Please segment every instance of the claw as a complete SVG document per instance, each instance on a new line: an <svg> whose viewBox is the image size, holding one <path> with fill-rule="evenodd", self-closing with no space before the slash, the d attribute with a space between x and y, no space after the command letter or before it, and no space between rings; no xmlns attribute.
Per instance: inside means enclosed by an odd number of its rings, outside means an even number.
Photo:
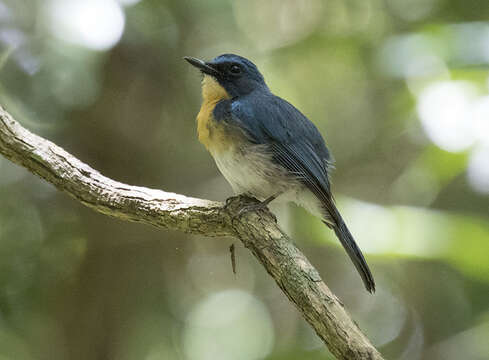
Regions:
<svg viewBox="0 0 489 360"><path fill-rule="evenodd" d="M260 202L243 206L238 212L239 213L235 216L237 217L240 217L245 214L249 212L258 211L267 208L268 203L264 202Z"/></svg>
<svg viewBox="0 0 489 360"><path fill-rule="evenodd" d="M266 209L269 203L274 200L277 196L278 195L273 195L261 202L253 198L255 201L255 203L249 204L242 207L234 217L233 215L233 221L238 218L249 212L257 211L261 210ZM226 200L226 204L228 204L228 200L229 200L234 198L230 198Z"/></svg>
<svg viewBox="0 0 489 360"><path fill-rule="evenodd" d="M225 200L225 206L223 207L228 207L231 202L231 201L235 199L235 197L230 197Z"/></svg>

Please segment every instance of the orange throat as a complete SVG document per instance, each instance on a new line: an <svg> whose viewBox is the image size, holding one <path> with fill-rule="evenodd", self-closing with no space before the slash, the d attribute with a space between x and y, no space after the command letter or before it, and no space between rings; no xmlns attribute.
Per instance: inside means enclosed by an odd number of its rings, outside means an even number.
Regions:
<svg viewBox="0 0 489 360"><path fill-rule="evenodd" d="M197 117L197 128L199 141L212 153L223 151L231 146L232 142L227 131L225 126L216 122L213 116L213 110L218 102L224 99L229 99L230 97L226 91L215 79L205 74L202 83L202 90L203 102Z"/></svg>

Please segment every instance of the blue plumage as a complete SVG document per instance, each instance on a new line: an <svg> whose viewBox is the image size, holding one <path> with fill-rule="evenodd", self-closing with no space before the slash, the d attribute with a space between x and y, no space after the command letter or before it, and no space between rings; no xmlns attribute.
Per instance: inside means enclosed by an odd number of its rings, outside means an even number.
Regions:
<svg viewBox="0 0 489 360"><path fill-rule="evenodd" d="M226 96L216 102L210 121L232 138L234 142L211 152L219 168L236 192L244 192L263 200L269 197L277 196L277 200L294 201L322 219L326 225L333 229L363 279L366 289L371 292L375 291L375 285L372 275L364 258L336 207L332 196L328 174L331 164L331 156L321 135L314 124L290 103L271 93L258 69L252 62L236 55L224 54L207 63L192 58L186 59L193 65L201 69L204 74L216 80L225 91Z"/></svg>

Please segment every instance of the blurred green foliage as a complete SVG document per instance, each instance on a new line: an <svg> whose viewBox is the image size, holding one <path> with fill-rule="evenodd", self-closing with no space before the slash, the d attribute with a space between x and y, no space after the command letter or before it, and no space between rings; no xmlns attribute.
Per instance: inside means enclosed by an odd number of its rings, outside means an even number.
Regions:
<svg viewBox="0 0 489 360"><path fill-rule="evenodd" d="M186 55L209 58L232 51L255 60L273 91L296 105L318 125L337 161L332 183L342 212L365 253L379 285L374 297L365 292L357 274L332 234L317 220L297 208L280 212L281 221L376 345L390 359L489 359L489 22L489 4L482 0L248 0L177 1L169 0L0 0L0 103L29 129L50 139L106 175L124 182L222 201L232 193L196 137L194 120L200 104L199 75L180 59ZM21 168L0 157L0 359L284 359L331 359L321 342L250 254L237 246L238 276L232 274L228 251L231 240L193 237L113 220L92 212Z"/></svg>

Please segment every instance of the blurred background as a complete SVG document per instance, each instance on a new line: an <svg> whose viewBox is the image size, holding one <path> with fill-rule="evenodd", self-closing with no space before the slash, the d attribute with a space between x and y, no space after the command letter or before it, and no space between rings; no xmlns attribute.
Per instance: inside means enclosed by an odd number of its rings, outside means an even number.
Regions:
<svg viewBox="0 0 489 360"><path fill-rule="evenodd" d="M263 72L272 91L296 105L319 127L336 159L333 185L340 209L367 258L379 287L374 297L367 293L350 261L330 231L303 210L292 208L282 215L293 237L374 344L390 359L413 360L489 359L489 21L489 3L484 0L211 0L0 0L0 103L28 129L51 140L107 176L123 182L221 201L232 193L196 136L195 119L200 103L200 75L181 59L186 55L210 59L221 53L234 52L252 59ZM333 358L254 258L237 241L237 276L232 275L228 249L233 239L190 236L108 218L90 210L19 167L0 157L0 359L130 359L159 360L166 359L309 360Z"/></svg>

